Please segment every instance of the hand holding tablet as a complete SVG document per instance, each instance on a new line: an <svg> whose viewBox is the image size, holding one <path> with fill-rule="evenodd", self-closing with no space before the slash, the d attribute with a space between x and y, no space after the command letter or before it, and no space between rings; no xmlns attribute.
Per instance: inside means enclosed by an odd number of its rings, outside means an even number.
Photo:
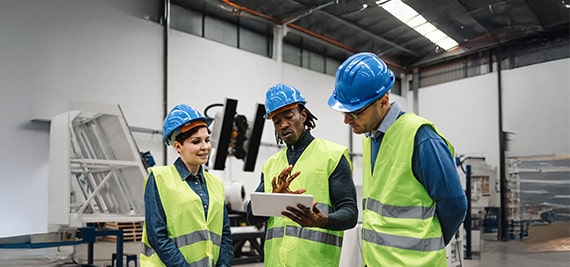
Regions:
<svg viewBox="0 0 570 267"><path fill-rule="evenodd" d="M313 195L299 194L275 193L269 193L255 192L250 194L252 211L253 215L258 216L284 216L280 213L283 211L287 211L286 206L296 207L299 203L307 207L312 207L313 201Z"/></svg>

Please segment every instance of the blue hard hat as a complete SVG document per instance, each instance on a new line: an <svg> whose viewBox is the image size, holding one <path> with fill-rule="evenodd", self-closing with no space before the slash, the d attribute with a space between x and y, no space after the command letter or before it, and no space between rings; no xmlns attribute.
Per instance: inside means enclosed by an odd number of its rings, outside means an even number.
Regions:
<svg viewBox="0 0 570 267"><path fill-rule="evenodd" d="M188 105L184 104L179 104L173 107L166 117L163 124L163 136L162 141L167 145L171 145L170 140L170 135L176 130L183 126L190 125L192 122L200 120L206 122L206 125L209 124L210 120L204 116L198 111L192 107Z"/></svg>
<svg viewBox="0 0 570 267"><path fill-rule="evenodd" d="M265 119L270 119L272 113L286 106L297 103L304 104L307 102L306 100L297 89L289 85L283 84L275 84L268 89L266 93L266 97L265 104L266 113L264 116Z"/></svg>
<svg viewBox="0 0 570 267"><path fill-rule="evenodd" d="M379 57L372 53L363 52L354 55L350 57L341 64L338 69L336 75L335 87L328 101L328 105L334 110L344 112L352 112L362 108L385 95L393 85L395 81L394 74Z"/></svg>

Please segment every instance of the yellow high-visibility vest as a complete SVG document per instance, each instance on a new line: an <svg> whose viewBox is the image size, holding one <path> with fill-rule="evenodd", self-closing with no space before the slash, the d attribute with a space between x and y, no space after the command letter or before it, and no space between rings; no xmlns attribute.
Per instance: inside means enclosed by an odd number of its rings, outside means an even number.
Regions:
<svg viewBox="0 0 570 267"><path fill-rule="evenodd" d="M435 203L425 188L412 173L412 158L414 147L414 141L417 130L423 125L429 125L444 139L453 155L453 147L431 122L412 113L408 113L401 116L386 132L381 144L374 166L374 174L371 167L371 138L363 137L363 209L362 254L363 264L369 267L382 266L438 266L447 266L445 246L441 226L435 212Z"/></svg>
<svg viewBox="0 0 570 267"><path fill-rule="evenodd" d="M342 247L343 231L335 231L314 227L301 227L289 218L280 216L281 217L270 217L267 224L267 230L264 248L264 267L281 266L297 267L302 266L321 266L325 267L338 266ZM303 187L307 190L305 194L313 195L313 198L321 212L328 214L335 210L329 196L329 184L328 179L339 163L343 155L349 161L347 148L323 139L315 138L303 152L293 168L292 174L301 170L301 174L289 185L292 191ZM264 163L262 170L264 177L265 192L272 192L271 180L274 176L278 176L281 171L289 165L285 148L272 156Z"/></svg>
<svg viewBox="0 0 570 267"><path fill-rule="evenodd" d="M173 165L150 168L149 176L152 172L167 220L167 229L168 237L173 240L188 263L192 266L200 267L215 266L219 256L223 226L225 195L223 181L207 172L203 172L209 196L208 218L206 218L200 197L190 188L186 181L181 178L175 167ZM143 250L140 256L141 267L150 266L165 266L154 249L149 245L145 225L142 238L143 244ZM148 175L145 181L145 187L148 180Z"/></svg>

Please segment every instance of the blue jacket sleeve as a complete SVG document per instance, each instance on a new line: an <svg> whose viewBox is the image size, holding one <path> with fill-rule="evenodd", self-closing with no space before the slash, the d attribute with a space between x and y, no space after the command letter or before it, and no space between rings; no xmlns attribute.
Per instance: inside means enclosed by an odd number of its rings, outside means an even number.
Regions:
<svg viewBox="0 0 570 267"><path fill-rule="evenodd" d="M161 260L166 266L188 267L191 266L187 263L175 244L170 238L168 238L166 226L166 218L158 192L153 174L150 172L146 187L144 196L145 210L145 218L147 237L151 246L157 253Z"/></svg>
<svg viewBox="0 0 570 267"><path fill-rule="evenodd" d="M465 217L467 210L467 199L462 187L456 167L452 156L444 140L429 126L422 126L418 131L415 138L415 145L412 162L413 170L415 176L424 186L436 203L436 213L441 225L445 243L447 245L462 223Z"/></svg>
<svg viewBox="0 0 570 267"><path fill-rule="evenodd" d="M230 267L234 256L233 249L233 243L231 235L230 223L228 213L226 208L224 206L224 211L223 228L221 244L220 253L216 267Z"/></svg>

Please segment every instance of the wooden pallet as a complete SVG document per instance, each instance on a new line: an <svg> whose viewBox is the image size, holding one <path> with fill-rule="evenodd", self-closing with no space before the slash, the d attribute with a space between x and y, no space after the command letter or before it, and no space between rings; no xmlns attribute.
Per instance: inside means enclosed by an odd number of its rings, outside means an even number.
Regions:
<svg viewBox="0 0 570 267"><path fill-rule="evenodd" d="M119 229L123 230L123 242L136 242L141 241L142 237L143 227L143 222L107 222L105 226L111 229ZM116 242L117 236L107 236L102 239L108 241Z"/></svg>

